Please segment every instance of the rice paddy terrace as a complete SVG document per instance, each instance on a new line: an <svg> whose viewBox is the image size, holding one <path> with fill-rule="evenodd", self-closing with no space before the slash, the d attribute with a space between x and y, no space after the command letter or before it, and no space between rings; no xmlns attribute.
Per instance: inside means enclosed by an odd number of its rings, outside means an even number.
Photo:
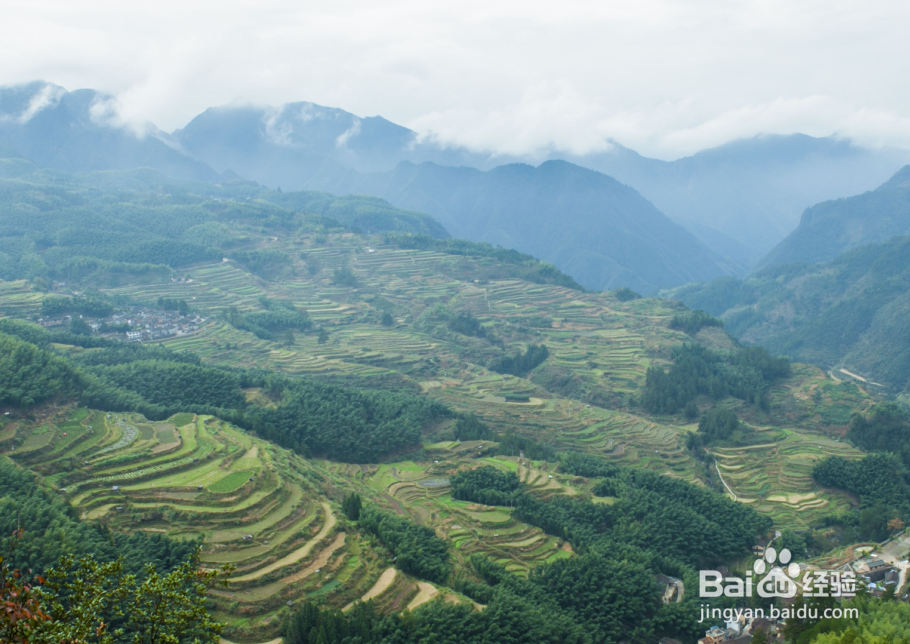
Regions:
<svg viewBox="0 0 910 644"><path fill-rule="evenodd" d="M44 419L6 423L0 431L0 449L17 462L38 472L87 520L102 522L114 530L155 532L202 542L204 566L234 565L227 587L213 590L214 612L230 625L229 637L244 639L273 637L288 606L309 597L343 609L356 601L370 599L382 610L412 609L438 596L453 602L469 601L453 590L416 580L396 569L390 555L370 537L362 535L339 511L337 501L349 490L436 530L437 535L450 541L456 569L474 552L482 552L517 574L525 575L537 564L572 555L567 544L511 517L512 508L483 506L452 500L448 475L478 461L517 472L531 493L546 496L577 493L570 478L549 470L547 465L518 458L481 458L483 443L443 443L427 446L435 462L356 465L307 460L212 417L179 414L164 422L150 422L138 415L107 413L69 407L50 410Z"/></svg>
<svg viewBox="0 0 910 644"><path fill-rule="evenodd" d="M643 387L646 370L652 363L666 364L672 347L692 338L667 327L677 309L675 303L651 299L620 302L612 293L589 293L516 279L498 260L395 248L374 237L346 233L263 238L263 247L284 252L290 261L279 276L264 280L231 260L198 265L187 271L185 280L127 285L105 291L138 302L152 303L160 297L185 299L213 320L196 334L164 340L172 350L189 349L214 364L267 368L294 375L320 376L355 385L390 384L433 396L460 410L475 412L498 430L526 434L563 449L591 452L616 461L694 480L703 475L703 466L693 460L684 447L686 433L696 429L674 420L644 416L632 403ZM741 405L738 411L756 427L775 426L787 440L771 449L753 451L743 468L718 449L719 463L736 469L723 476L735 495L774 517L782 527L799 527L848 502L846 497L815 489L808 475L811 462L833 444L835 451L847 448L830 440L824 426L843 427L853 411L868 405L870 400L856 384L834 381L819 369L797 364L792 378L774 388L772 417L750 417L751 411ZM262 295L292 302L329 333L328 341L320 345L315 332L298 334L292 346L261 339L218 319L218 311L234 305L241 311L260 311ZM499 353L498 342L512 353L532 343L546 343L550 358L525 379L497 374L484 367ZM38 310L40 298L25 282L0 283L0 312L22 315ZM469 311L482 322L488 339L459 335L432 321L433 310L441 304L451 311ZM730 342L724 334L702 332L697 339L711 346ZM336 284L335 269L349 269L357 284ZM737 488L748 471L760 484ZM391 327L379 323L383 312L392 315ZM816 497L793 502L810 493Z"/></svg>
<svg viewBox="0 0 910 644"><path fill-rule="evenodd" d="M329 376L353 383L391 377L461 409L475 411L500 428L541 435L563 448L595 451L626 462L640 463L692 479L695 468L682 447L678 430L629 413L606 411L611 400L619 408L641 389L648 365L685 337L665 327L675 308L657 301L620 303L609 294L591 294L513 279L484 280L467 278L495 273L499 266L494 261L366 244L360 236L338 235L322 248L306 237L285 250L318 262L321 272L311 276L303 259L284 280L265 282L229 261L192 268L192 283L121 287L113 292L140 300L179 296L201 307L237 306L241 311L258 310L260 295L290 300L329 332L329 342L319 345L316 334L298 335L294 347L265 341L217 320L193 336L165 340L166 345L176 350L188 349L215 363L269 368L291 374ZM484 366L495 353L489 341L462 336L422 322L436 304L444 304L454 311L469 311L482 320L489 333L516 351L530 343L546 342L552 357L528 379L491 374ZM356 288L332 284L332 270L349 266L359 282ZM378 323L381 312L390 312L396 321L389 328ZM527 325L544 318L551 326L540 328ZM563 383L554 394L551 381ZM526 395L528 403L515 403Z"/></svg>

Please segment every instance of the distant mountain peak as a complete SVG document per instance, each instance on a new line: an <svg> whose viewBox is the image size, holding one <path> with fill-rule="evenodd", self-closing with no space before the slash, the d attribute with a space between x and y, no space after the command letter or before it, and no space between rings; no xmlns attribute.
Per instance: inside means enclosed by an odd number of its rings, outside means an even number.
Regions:
<svg viewBox="0 0 910 644"><path fill-rule="evenodd" d="M168 174L194 179L213 180L219 177L210 167L180 152L171 140L152 124L138 125L124 122L120 116L115 97L90 89L69 90L44 80L25 84L0 87L0 150L7 154L26 158L42 166L72 172L136 168L146 166L156 168Z"/></svg>

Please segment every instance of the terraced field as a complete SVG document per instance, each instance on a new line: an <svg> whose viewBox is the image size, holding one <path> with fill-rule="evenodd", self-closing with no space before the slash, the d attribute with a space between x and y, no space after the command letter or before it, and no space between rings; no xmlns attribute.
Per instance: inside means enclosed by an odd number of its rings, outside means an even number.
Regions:
<svg viewBox="0 0 910 644"><path fill-rule="evenodd" d="M667 327L677 305L654 299L619 302L611 293L588 293L515 279L496 261L384 246L382 238L348 234L287 236L266 243L293 258L292 267L280 280L265 281L229 260L191 267L185 281L124 285L108 292L148 303L162 297L187 299L212 321L196 334L163 341L171 349L192 351L215 364L269 368L293 375L325 377L357 386L382 384L420 390L460 410L474 411L497 430L523 433L562 450L588 451L624 463L695 481L703 470L684 449L685 434L695 429L676 420L644 417L635 406L649 365L666 363L672 346L692 339ZM738 411L756 426L777 426L788 432L794 444L840 434L852 411L869 406L870 398L854 383L833 381L819 369L797 364L793 377L773 390L774 412L769 418L739 404ZM217 312L230 305L244 311L260 310L259 295L285 299L306 310L315 323L329 331L329 341L319 345L315 332L297 334L293 347L267 341L219 321ZM813 519L818 513L802 514L780 499L791 493L807 493L806 461L794 456L781 463L770 457L750 461L747 469L768 480L768 489L746 487L741 498L763 500L755 506L791 527ZM524 379L491 373L485 366L501 354L496 342L513 352L533 343L546 343L551 357ZM470 311L482 321L489 339L462 336L432 322L432 310L443 303L451 311ZM30 311L23 302L41 302L25 282L0 283L0 311ZM705 330L697 339L715 347L733 346L723 332ZM331 271L347 266L357 279L357 286L334 285ZM842 507L847 498L821 494L832 507ZM37 436L20 449L43 449L42 437ZM378 324L382 312L392 314L392 326ZM528 396L528 403L507 402L507 396ZM322 268L311 275L307 259ZM740 481L730 476L734 490Z"/></svg>
<svg viewBox="0 0 910 644"><path fill-rule="evenodd" d="M811 470L820 459L834 455L850 458L859 458L863 453L845 443L819 433L814 434L785 431L783 440L772 440L741 448L715 448L712 452L716 459L718 469L725 483L742 503L754 504L755 509L772 517L778 527L805 529L825 515L840 512L849 508L849 502L844 496L819 489L811 477Z"/></svg>
<svg viewBox="0 0 910 644"><path fill-rule="evenodd" d="M452 500L448 477L458 469L482 463L517 472L532 493L547 496L577 493L569 478L550 470L549 465L511 457L479 458L475 444L447 443L429 447L435 462L370 465L348 465L302 458L254 437L214 417L179 414L166 422L152 423L138 415L97 412L69 407L38 421L10 423L3 430L18 447L6 453L16 461L43 474L86 520L103 522L112 530L156 532L201 541L203 566L214 568L228 563L235 567L226 587L213 590L215 613L229 624L229 639L272 638L287 607L308 597L342 608L366 597L383 610L415 608L437 597L454 602L469 601L451 589L420 581L394 569L391 556L340 515L336 501L349 490L434 529L451 542L454 565L460 568L471 553L483 552L517 574L527 575L534 565L572 555L562 542L512 518L512 508L483 506Z"/></svg>
<svg viewBox="0 0 910 644"><path fill-rule="evenodd" d="M512 571L524 575L536 564L568 555L560 549L561 541L512 518L511 508L482 506L451 499L447 476L453 471L473 463L488 464L518 472L535 472L526 480L532 493L547 496L578 493L566 483L560 483L566 478L558 474L553 478L527 460L507 457L468 460L457 450L448 450L437 446L433 453L441 459L430 465L410 462L366 467L326 463L327 469L342 477L352 478L368 488L373 499L434 528L439 536L447 538L453 543L455 560L463 564L471 554L479 552L487 555ZM529 464L527 469L520 466L519 461Z"/></svg>
<svg viewBox="0 0 910 644"><path fill-rule="evenodd" d="M242 634L274 632L277 616L290 603L311 596L325 596L342 606L361 595L370 585L381 555L361 552L359 537L339 520L337 509L327 496L321 466L253 437L213 417L184 415L185 424L151 423L136 415L107 414L71 409L61 416L27 427L19 423L16 438L22 445L9 453L16 461L45 474L85 519L105 522L113 530L135 530L166 533L175 538L201 540L204 566L235 565L228 589L216 591L216 611Z"/></svg>
<svg viewBox="0 0 910 644"><path fill-rule="evenodd" d="M39 313L41 309L42 294L34 290L26 280L20 280L7 282L0 280L0 317L31 318Z"/></svg>
<svg viewBox="0 0 910 644"><path fill-rule="evenodd" d="M686 434L696 429L675 419L647 417L636 405L649 365L666 364L673 346L692 339L667 327L676 305L653 299L620 302L611 293L588 293L518 280L496 260L393 248L379 239L345 233L322 236L291 235L268 244L293 259L282 279L266 282L229 260L191 267L184 281L122 285L106 292L134 301L152 303L160 297L186 299L211 321L197 333L162 342L175 350L190 350L213 364L267 368L298 376L317 376L358 386L394 386L434 397L458 410L475 412L496 431L524 434L558 449L589 452L622 463L697 482L705 470L684 448ZM516 472L535 495L578 494L576 483L544 462L531 462L516 454L484 460L486 442L455 442L450 426L442 423L427 436L424 462L352 465L307 460L255 438L215 418L182 414L162 424L139 417L65 408L48 420L0 424L0 449L47 477L85 517L119 530L145 530L202 541L206 566L236 565L230 586L217 592L217 612L242 639L269 639L287 605L308 597L342 608L368 595L383 609L415 607L435 596L466 602L453 591L414 580L396 569L388 554L368 542L339 514L338 501L349 490L430 527L450 541L457 566L477 551L485 554L524 576L537 564L572 555L562 542L512 518L511 509L452 501L447 480L458 469L481 461ZM859 455L837 439L850 413L871 401L857 384L834 381L817 368L797 365L793 377L772 390L772 414L762 415L734 402L743 417L776 440L746 448L715 449L718 471L737 499L773 517L778 528L801 527L848 505L847 497L816 488L808 474L817 458L828 454ZM264 340L221 321L218 312L230 305L244 311L261 310L260 295L291 301L329 334L321 345L314 330L297 334L291 346ZM546 343L551 357L525 378L494 373L486 366L533 343ZM24 282L0 283L0 314L26 318L40 311L41 295ZM458 335L434 316L438 306L471 313L481 321L487 338ZM357 286L333 284L332 270L350 267ZM731 341L717 330L699 334L697 339L714 347ZM274 404L258 391L245 392L251 404ZM390 327L380 323L383 312L392 315ZM307 261L322 268L311 275Z"/></svg>

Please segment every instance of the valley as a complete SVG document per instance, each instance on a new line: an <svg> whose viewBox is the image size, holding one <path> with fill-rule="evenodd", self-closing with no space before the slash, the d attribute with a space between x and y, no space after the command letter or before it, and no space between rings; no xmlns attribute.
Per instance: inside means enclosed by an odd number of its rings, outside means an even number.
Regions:
<svg viewBox="0 0 910 644"><path fill-rule="evenodd" d="M151 420L135 412L94 411L60 401L0 427L0 449L18 464L34 471L84 520L119 532L157 535L201 544L201 566L233 566L225 586L210 591L210 609L231 642L265 641L278 635L289 614L310 602L348 614L367 599L381 613L408 612L433 601L480 611L485 604L466 594L482 560L522 579L535 580L534 569L580 556L569 532L543 528L531 509L453 499L451 477L481 465L515 475L528 497L550 504L579 502L579 507L613 506L619 497L601 496L601 476L579 476L564 466L565 453L591 454L606 463L662 475L714 490L769 519L776 530L807 531L854 508L857 500L843 491L818 486L812 468L826 457L862 458L863 453L842 439L852 413L869 409L876 399L865 383L834 378L814 365L793 364L786 377L771 382L762 405L745 398L696 396L694 416L647 413L643 401L650 369L671 367L681 346L692 343L722 356L740 351L736 342L717 326L684 327L675 321L689 311L676 301L642 298L631 290L588 292L548 265L510 251L399 232L367 233L328 219L281 212L284 219L237 218L226 250L165 270L120 272L115 265L99 264L81 283L90 296L62 284L50 295L26 280L0 282L0 311L9 318L46 321L50 298L57 309L87 301L109 303L127 320L165 305L181 307L197 320L192 332L134 343L120 330L94 344L66 335L76 314L52 318L63 334L47 348L107 378L157 401L151 382L131 383L122 361L179 358L224 370L242 390L217 394L219 400L241 400L245 411L192 411L194 404ZM284 409L289 384L275 384L272 375L368 392L386 391L431 400L452 411L423 426L419 441L352 464L309 455L308 448L288 437L281 448L250 428L252 415ZM455 580L446 585L404 570L393 549L344 515L343 500L351 494L422 527L447 545ZM714 408L733 410L752 434L747 442L710 445L702 454L689 447L702 415ZM479 435L459 436L460 418L476 418L484 428ZM533 362L526 360L536 346L546 352ZM119 345L136 357L111 353Z"/></svg>
<svg viewBox="0 0 910 644"><path fill-rule="evenodd" d="M199 264L185 270L193 279L129 284L103 290L104 295L139 303L168 298L188 301L209 320L193 335L163 339L161 344L176 352L191 351L210 364L266 370L360 387L381 387L426 395L462 412L474 413L497 432L533 440L554 456L527 458L519 451L497 455L491 440L456 440L450 420L439 423L426 434L422 450L397 462L350 464L303 458L210 415L185 413L155 423L136 415L67 408L50 417L5 428L2 444L18 446L6 454L43 475L86 520L101 522L115 530L140 531L202 541L204 566L235 565L227 587L213 591L214 614L229 625L228 637L250 640L272 637L288 607L309 599L342 609L367 596L382 610L412 609L436 596L453 603L472 603L458 591L419 580L397 569L391 555L353 527L339 510L340 497L352 492L426 526L449 543L456 569L464 568L472 554L482 553L514 574L527 576L536 565L574 556L570 544L512 517L513 508L452 500L448 477L461 469L483 464L516 474L530 494L543 498L591 498L589 480L560 471L554 453L574 450L703 485L708 482L773 520L776 529L803 529L852 505L846 494L818 487L810 476L813 465L827 455L858 458L863 454L837 438L850 412L872 402L856 384L832 381L821 369L800 365L771 391L770 413L727 398L762 439L743 447L713 447L714 469L694 459L685 442L698 424L647 414L636 405L650 365L668 363L671 348L693 339L668 327L679 306L653 298L622 301L613 293L592 293L510 278L495 260L400 248L381 237L340 233L264 239L261 243L297 259L266 281L232 261ZM314 329L277 342L231 326L222 313L227 306L243 314L261 310L264 299L289 301L313 320ZM550 357L526 377L496 373L488 367L496 357L535 343L546 344ZM39 316L41 298L24 283L8 282L0 290L0 309L25 317ZM445 322L449 311L468 312L482 324L483 338L453 332ZM694 339L711 347L733 347L724 332L706 327ZM276 404L265 389L245 389L247 404L267 408ZM347 285L335 283L342 269L354 275Z"/></svg>

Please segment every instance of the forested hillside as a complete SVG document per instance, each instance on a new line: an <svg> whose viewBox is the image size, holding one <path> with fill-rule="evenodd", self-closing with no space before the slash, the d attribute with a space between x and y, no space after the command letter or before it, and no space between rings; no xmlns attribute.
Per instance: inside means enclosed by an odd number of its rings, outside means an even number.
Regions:
<svg viewBox="0 0 910 644"><path fill-rule="evenodd" d="M906 391L910 385L910 327L908 323L910 307L910 237L897 237L885 243L856 248L825 264L811 265L797 263L766 268L746 279L722 278L709 284L691 285L667 292L666 296L680 299L688 305L721 317L728 332L747 343L761 345L776 353L786 354L797 360L849 371L897 392Z"/></svg>
<svg viewBox="0 0 910 644"><path fill-rule="evenodd" d="M3 466L5 494L0 503L15 511L35 534L19 545L20 560L40 569L53 565L59 555L81 552L131 554L138 561L174 566L196 546L192 543L179 547L160 537L139 536L128 528L151 521L175 529L203 530L204 560L223 562L218 545L227 541L223 529L211 532L193 522L193 513L207 506L187 505L194 498L246 490L252 497L286 489L264 470L264 463L284 463L283 475L303 486L298 493L330 495L341 481L290 457L249 448L251 439L210 417L181 413L169 415L173 424L136 429L137 417L109 413L125 402L163 420L175 408L209 410L303 455L319 451L333 458L367 460L397 448L402 436L418 442L427 422L448 414L438 403L392 393L344 391L339 387L288 381L274 374L242 372L203 366L190 355L170 356L160 347L123 346L112 341L41 329L26 323L3 320L3 337L21 358L4 368L14 372L27 396L66 366L75 385L69 390L47 393L74 397L103 411L94 413L72 407L62 415L31 423L29 417L40 410L37 394L20 398L15 408L15 432L3 434L10 455L56 482L57 494L40 489L33 476L9 464ZM448 467L461 471L453 477L452 508L494 523L522 522L552 537L533 536L532 543L565 540L572 548L549 552L527 579L479 553L451 561L450 546L431 529L371 504L350 513L357 529L376 538L398 570L439 587L451 586L457 594L488 605L482 620L474 617L461 625L467 642L476 628L484 627L521 640L555 618L573 642L617 642L633 632L649 636L691 637L699 630L693 620L695 597L682 604L661 605L652 577L666 571L695 583L697 565L732 561L745 554L756 538L769 530L772 520L719 495L657 474L616 467L596 457L562 456L561 484L541 486L489 466L474 469L468 456L448 453ZM275 610L256 593L270 597L273 576L260 592L243 585L287 564L278 563L232 578L232 592L214 591L217 597L256 603L260 610ZM235 394L255 385L282 402L275 407L251 408ZM617 503L604 506L578 496L570 485L589 485L575 474L590 476L595 495L608 490ZM457 500L466 497L499 505L507 502L490 491L506 492L513 517L492 511L486 519L477 507ZM111 544L91 545L106 531L77 520L74 506L83 508L83 517L106 520L113 529ZM425 624L425 634L441 634L464 609L444 608L436 625ZM380 501L371 489L374 471L358 469L362 475L343 484ZM232 465L242 447L247 469L212 480L213 464ZM63 540L37 551L54 530L80 541L71 553ZM160 486L164 495L156 497L171 508L143 502L143 490ZM315 538L325 538L334 523L329 505L323 501L325 527ZM285 610L282 618L290 637L299 618ZM460 543L464 527L447 524L443 530ZM643 525L640 519L643 508L659 522ZM329 556L345 543L344 531L333 542ZM229 604L217 604L221 615L235 614ZM159 446L150 450L145 436L158 436ZM271 521L262 520L234 532L240 534ZM593 614L591 606L611 606L610 612ZM391 621L382 628L414 628ZM358 542L360 558L370 542ZM174 425L180 425L180 439L173 440ZM193 494L191 480L204 481ZM84 400L91 387L98 399ZM324 437L325 445L312 442L312 436ZM517 610L524 616L517 622L510 616ZM507 461L491 459L486 462L501 466ZM700 534L702 546L692 546ZM581 556L566 559L573 550ZM453 578L453 562L460 572Z"/></svg>
<svg viewBox="0 0 910 644"><path fill-rule="evenodd" d="M367 231L402 231L447 238L446 231L427 215L400 210L379 199L368 197L337 197L315 192L281 193L239 180L217 185L178 180L147 169L74 175L45 170L21 159L0 159L0 279L41 278L72 280L95 274L113 282L128 274L160 279L172 268L234 256L260 271L281 270L290 261L284 254L261 251L254 257L242 249L250 234L267 225L277 236L302 229L317 230L355 228Z"/></svg>
<svg viewBox="0 0 910 644"><path fill-rule="evenodd" d="M203 366L181 354L133 345L138 349L124 354L120 342L96 340L49 332L32 325L0 320L0 345L8 350L0 361L0 402L23 408L59 396L73 396L87 406L112 411L136 411L155 421L182 412L216 413L295 451L351 462L374 460L388 454L412 450L419 446L422 427L437 418L451 414L443 405L417 397L391 392L350 390L317 382L286 379L274 374ZM77 352L70 357L58 356L27 341L34 338L45 345L62 340L94 347L93 351ZM283 404L264 408L248 406L242 388L264 387Z"/></svg>
<svg viewBox="0 0 910 644"><path fill-rule="evenodd" d="M759 263L760 268L796 262L818 263L829 261L846 251L862 246L886 242L896 235L910 235L910 165L900 170L886 182L874 190L855 196L820 203L809 208L803 213L799 226L782 241Z"/></svg>

